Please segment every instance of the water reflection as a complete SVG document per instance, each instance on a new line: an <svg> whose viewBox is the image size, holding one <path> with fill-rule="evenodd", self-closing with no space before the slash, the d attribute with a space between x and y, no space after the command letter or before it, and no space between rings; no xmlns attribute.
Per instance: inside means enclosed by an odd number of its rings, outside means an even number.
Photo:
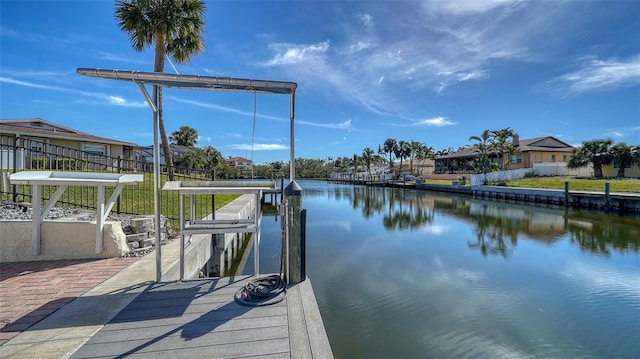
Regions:
<svg viewBox="0 0 640 359"><path fill-rule="evenodd" d="M356 186L334 186L324 190L311 188L305 192L305 196L327 195L330 199L338 201L349 201L353 209L360 210L363 218L368 219L382 214L383 227L389 231L417 230L433 222L436 214L449 215L470 223L475 235L475 240L468 243L469 248L478 249L483 256L496 255L506 258L512 255L520 239L528 239L548 244L567 238L583 250L593 253L608 255L613 251L623 252L630 251L636 253L640 252L640 227L638 217L623 217L600 213L575 211L556 207L546 207L475 199L467 196L451 195L433 192Z"/></svg>
<svg viewBox="0 0 640 359"><path fill-rule="evenodd" d="M305 181L303 205L309 211L307 231L307 267L330 341L336 358L493 358L500 357L579 358L636 357L640 307L639 219L524 205L477 200L469 197L422 191L344 186ZM266 253L261 258L280 258Z"/></svg>

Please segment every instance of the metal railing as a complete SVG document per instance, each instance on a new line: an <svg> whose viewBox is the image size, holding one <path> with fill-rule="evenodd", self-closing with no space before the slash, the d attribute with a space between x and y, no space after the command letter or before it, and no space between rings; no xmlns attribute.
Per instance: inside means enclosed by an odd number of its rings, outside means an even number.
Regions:
<svg viewBox="0 0 640 359"><path fill-rule="evenodd" d="M24 185L12 185L9 181L10 174L22 171L43 170L85 172L135 173L144 175L144 181L133 185L125 186L112 212L119 215L148 215L154 213L154 202L153 163L143 160L134 148L126 148L122 156L113 157L17 136L0 135L0 199L13 202L31 202L31 187ZM55 206L78 209L95 209L97 191L96 187L77 186L68 188ZM175 193L168 193L163 191L160 198L161 204L161 214L169 220L175 229L179 219L179 196ZM174 180L213 180L215 175L213 171L173 167ZM212 212L214 199L209 196L196 198L196 217L203 218ZM43 186L42 200L48 200L55 191L55 186ZM161 165L161 182L169 181L167 166ZM107 189L106 196L110 196L112 189Z"/></svg>

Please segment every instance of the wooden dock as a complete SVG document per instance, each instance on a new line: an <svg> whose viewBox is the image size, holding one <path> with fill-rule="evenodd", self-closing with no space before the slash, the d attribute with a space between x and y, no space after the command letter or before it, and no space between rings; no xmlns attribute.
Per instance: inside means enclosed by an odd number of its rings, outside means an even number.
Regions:
<svg viewBox="0 0 640 359"><path fill-rule="evenodd" d="M246 358L250 357L269 358L333 358L328 340L309 280L288 288L284 301L271 305L259 307L241 306L234 301L234 294L253 277L229 277L154 284L138 296L73 354L70 358L140 358L144 357L173 358Z"/></svg>

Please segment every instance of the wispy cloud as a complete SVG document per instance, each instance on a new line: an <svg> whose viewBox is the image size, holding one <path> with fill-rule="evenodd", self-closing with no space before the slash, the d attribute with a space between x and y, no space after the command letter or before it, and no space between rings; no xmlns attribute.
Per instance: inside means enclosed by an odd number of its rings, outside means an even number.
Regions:
<svg viewBox="0 0 640 359"><path fill-rule="evenodd" d="M298 121L297 122L297 123L310 126L326 128L333 129L350 130L352 129L351 120L349 120L339 123L325 123L313 122L302 120Z"/></svg>
<svg viewBox="0 0 640 359"><path fill-rule="evenodd" d="M144 59L139 57L137 58L133 58L125 57L111 53L106 52L102 51L96 51L93 56L102 60L117 62L131 63L132 64L148 65L152 63L153 59L149 60Z"/></svg>
<svg viewBox="0 0 640 359"><path fill-rule="evenodd" d="M252 112L239 110L234 108L208 103L178 98L171 96L164 96L168 99L201 107L231 113L252 117L255 114ZM325 123L296 119L295 122L297 124L318 127L333 129L352 130L351 119L340 123ZM289 122L290 118L286 118L256 113L256 117L281 122Z"/></svg>
<svg viewBox="0 0 640 359"><path fill-rule="evenodd" d="M398 117L417 117L405 113L404 101L416 93L425 91L444 94L446 89L470 81L484 81L490 78L494 61L539 61L539 57L530 51L530 43L537 44L543 30L565 13L554 10L552 15L540 16L544 8L534 3L515 1L482 1L458 2L428 1L399 3L391 13L387 4L372 2L365 12L357 13L343 22L335 23L342 36L320 42L300 43L270 42L271 38L265 38L270 54L268 59L258 62L258 66L279 68L299 81L331 98L337 97L361 105L374 114ZM469 22L469 14L475 17ZM556 10L561 6L553 5Z"/></svg>
<svg viewBox="0 0 640 359"><path fill-rule="evenodd" d="M515 0L484 0L482 1L474 0L472 1L433 1L429 2L429 6L434 10L441 12L453 14L483 13L518 2Z"/></svg>
<svg viewBox="0 0 640 359"><path fill-rule="evenodd" d="M284 145L278 144L266 144L262 143L250 144L242 143L244 144L232 144L224 146L231 149L240 150L266 151L277 150L288 150L289 147Z"/></svg>
<svg viewBox="0 0 640 359"><path fill-rule="evenodd" d="M408 124L394 124L395 126L410 127L419 127L423 126L434 127L440 127L456 125L459 124L440 116L433 118L418 120Z"/></svg>
<svg viewBox="0 0 640 359"><path fill-rule="evenodd" d="M109 102L114 105L126 107L147 107L147 105L145 102L137 101L130 101L125 99L121 97L113 96L108 96Z"/></svg>
<svg viewBox="0 0 640 359"><path fill-rule="evenodd" d="M204 108L211 109L223 112L232 113L245 116L253 117L254 113L250 111L245 111L230 107L224 106L219 105L211 103L207 103L191 100L184 99L172 96L165 96L165 99L171 100L196 106ZM281 122L289 122L288 117L287 119L280 117L256 113L256 118L266 119Z"/></svg>
<svg viewBox="0 0 640 359"><path fill-rule="evenodd" d="M556 94L564 96L574 96L589 92L614 90L627 87L640 85L640 54L623 60L614 59L604 60L592 59L583 64L581 68L575 71L560 76L543 85L542 88Z"/></svg>
<svg viewBox="0 0 640 359"><path fill-rule="evenodd" d="M126 100L122 97L95 92L89 92L66 87L57 86L19 80L7 77L0 77L0 82L21 86L45 90L67 93L81 96L91 98L91 101L82 100L78 100L79 102L103 105L111 105L127 107L145 107L147 106L145 102L137 101L139 102Z"/></svg>
<svg viewBox="0 0 640 359"><path fill-rule="evenodd" d="M263 64L266 66L274 66L289 65L306 62L318 57L327 52L331 43L327 40L321 43L306 45L283 43L273 43L269 46L275 51L275 57Z"/></svg>

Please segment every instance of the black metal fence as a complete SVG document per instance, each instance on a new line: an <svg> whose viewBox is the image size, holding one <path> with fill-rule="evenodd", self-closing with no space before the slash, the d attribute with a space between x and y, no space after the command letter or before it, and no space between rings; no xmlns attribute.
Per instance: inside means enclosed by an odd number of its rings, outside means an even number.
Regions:
<svg viewBox="0 0 640 359"><path fill-rule="evenodd" d="M124 151L122 156L113 157L17 136L0 135L0 198L5 201L16 202L31 202L31 186L10 184L9 175L21 171L49 170L54 171L129 173L143 174L144 182L125 186L112 212L121 215L138 215L153 214L155 209L154 202L153 163L143 160L133 148ZM70 186L56 204L56 206L68 208L95 209L97 198L97 188L89 186ZM179 197L177 193L160 191L161 213L170 220L175 227L179 219ZM174 180L214 180L215 174L211 171L173 167ZM211 213L213 207L211 195L195 199L196 218L201 218ZM48 200L55 190L55 186L43 186L41 201ZM161 165L161 183L169 180L167 166ZM113 189L106 189L105 197L109 197ZM188 211L191 206L186 206Z"/></svg>

